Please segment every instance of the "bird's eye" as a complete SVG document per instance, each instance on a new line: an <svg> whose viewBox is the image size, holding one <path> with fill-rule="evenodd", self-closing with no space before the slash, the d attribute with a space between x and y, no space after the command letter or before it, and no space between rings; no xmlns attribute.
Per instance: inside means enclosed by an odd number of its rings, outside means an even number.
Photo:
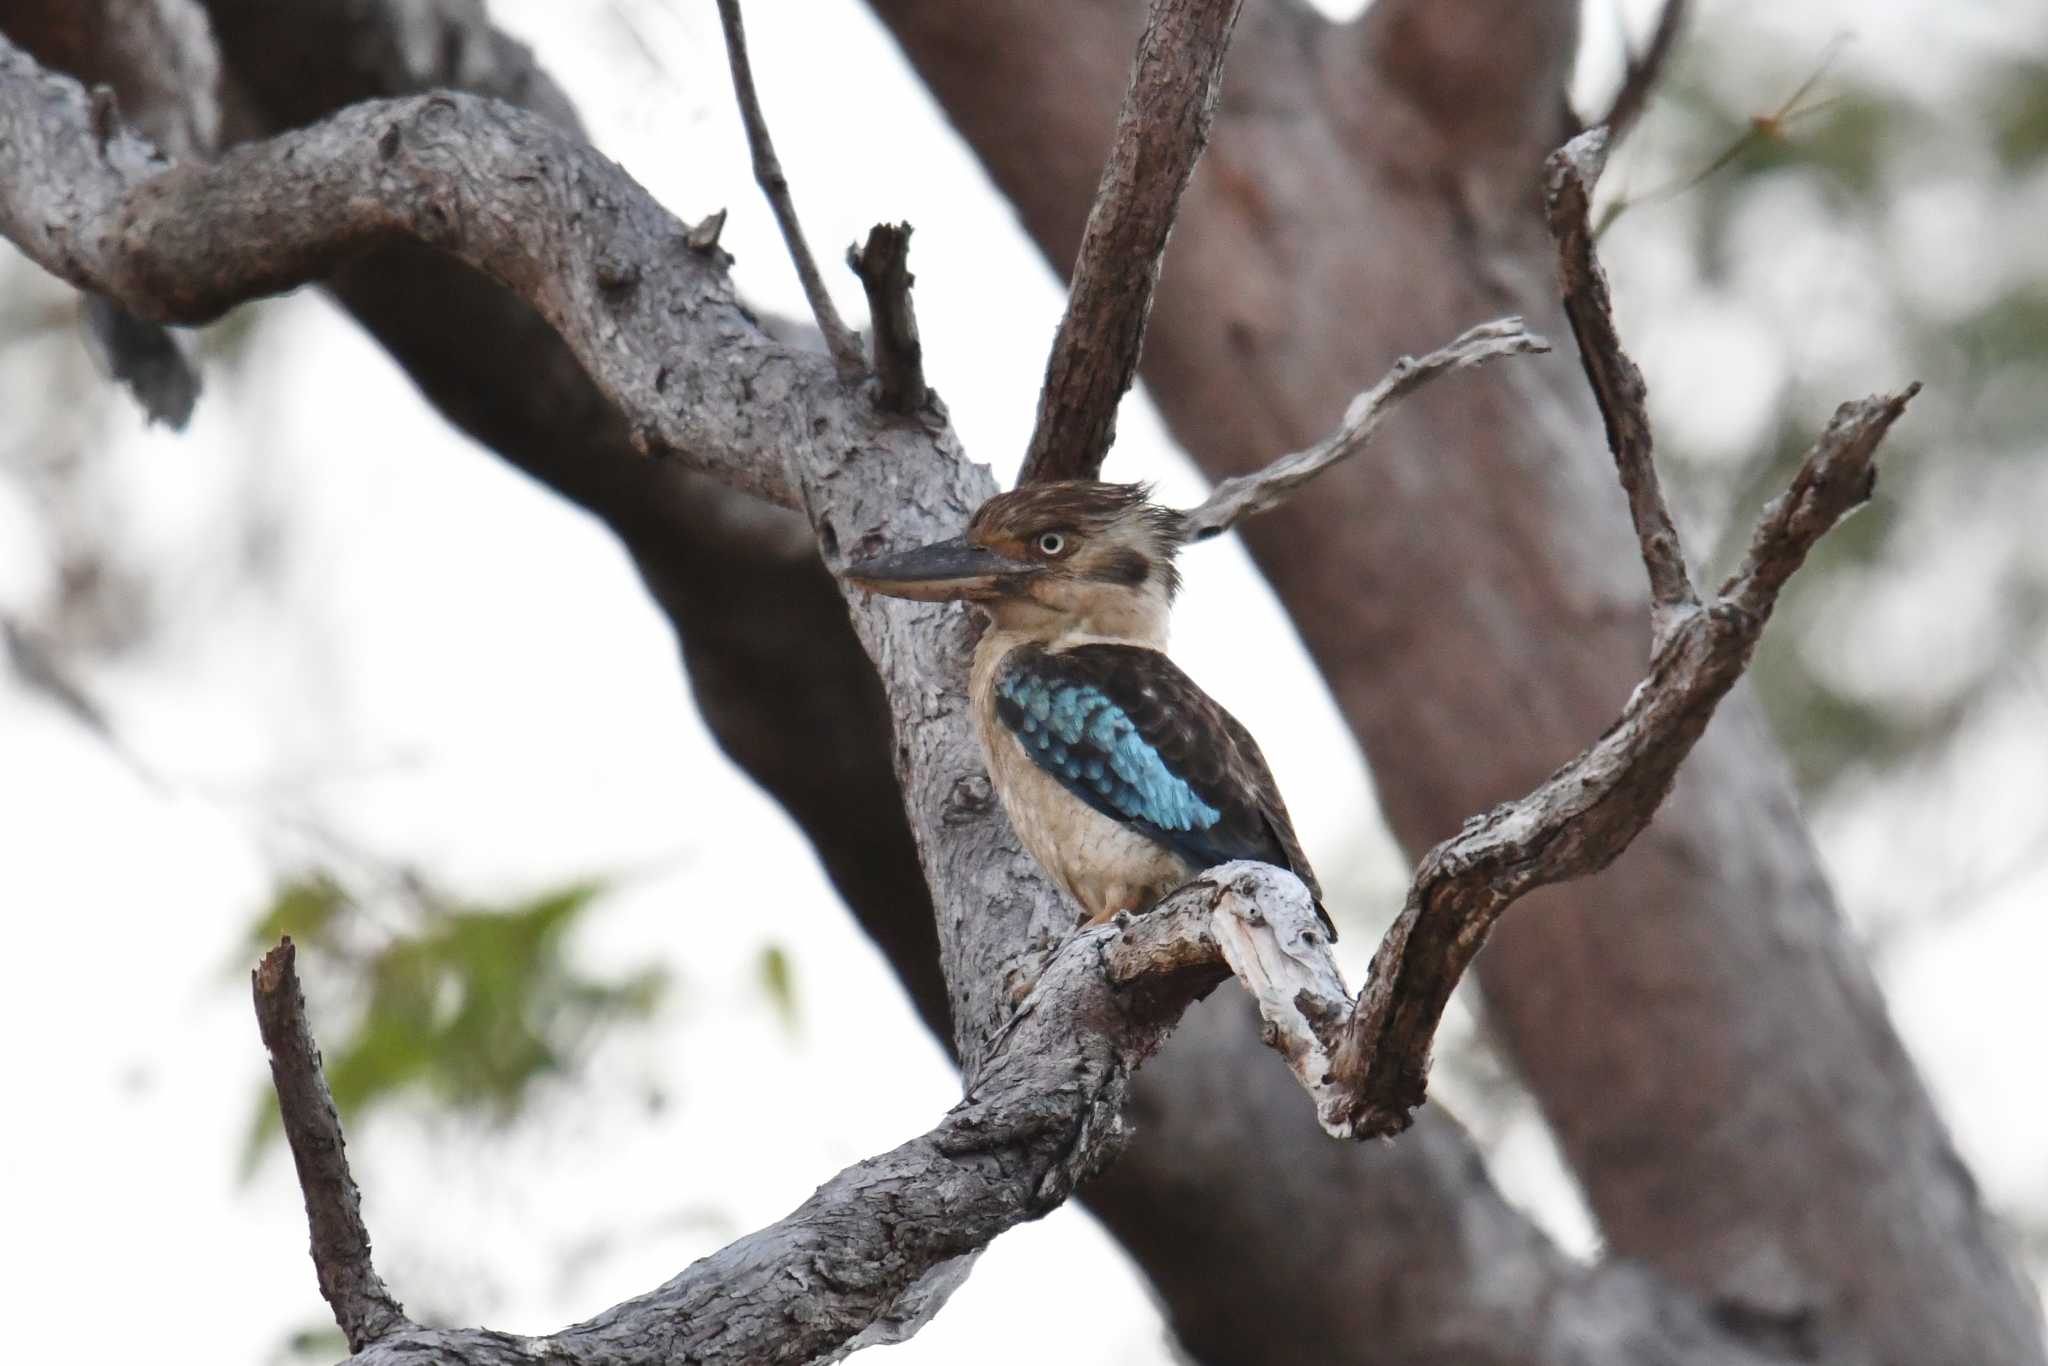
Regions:
<svg viewBox="0 0 2048 1366"><path fill-rule="evenodd" d="M1062 553L1066 547L1066 538L1062 533L1055 531L1047 531L1039 535L1036 542L1036 547L1040 553L1048 557L1056 556Z"/></svg>

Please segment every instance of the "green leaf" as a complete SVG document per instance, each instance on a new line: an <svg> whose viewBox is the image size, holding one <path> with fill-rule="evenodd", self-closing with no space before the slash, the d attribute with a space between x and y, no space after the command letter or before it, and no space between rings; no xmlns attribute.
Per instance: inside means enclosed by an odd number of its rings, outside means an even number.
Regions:
<svg viewBox="0 0 2048 1366"><path fill-rule="evenodd" d="M331 935L338 918L354 906L345 890L331 874L317 870L290 878L279 886L265 911L251 930L250 942L265 950L287 935L303 946L318 947L332 944Z"/></svg>
<svg viewBox="0 0 2048 1366"><path fill-rule="evenodd" d="M758 964L758 974L761 986L775 1008L785 1028L794 1033L800 1022L800 1010L794 979L793 965L787 953L780 945L771 943L762 949Z"/></svg>
<svg viewBox="0 0 2048 1366"><path fill-rule="evenodd" d="M296 877L281 888L258 928L262 940L287 931L316 951L304 972L325 993L338 990L363 1004L353 1027L325 1043L326 1076L338 1107L348 1121L404 1097L426 1097L459 1113L503 1123L527 1103L536 1082L572 1071L598 1033L613 1023L649 1017L663 999L668 979L656 968L606 980L579 973L566 956L566 938L606 890L602 882L583 881L506 906L448 904L416 878L405 878L414 926L360 953L317 952L334 940L333 929L357 900L329 873ZM245 1168L278 1132L273 1099L266 1092L245 1153Z"/></svg>

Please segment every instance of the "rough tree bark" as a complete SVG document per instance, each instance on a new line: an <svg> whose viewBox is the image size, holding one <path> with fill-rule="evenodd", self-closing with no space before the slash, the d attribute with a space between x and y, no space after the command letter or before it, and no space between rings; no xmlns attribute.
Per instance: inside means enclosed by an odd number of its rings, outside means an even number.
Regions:
<svg viewBox="0 0 2048 1366"><path fill-rule="evenodd" d="M610 468L602 461L588 462L593 468L584 468L581 459L558 459L559 468L551 476L562 486L591 502L614 499L621 504L631 501L630 495L620 496L622 490L633 490L636 481L660 492L663 496L651 503L645 511L637 515L621 511L614 521L632 539L635 522L646 528L649 540L658 539L653 533L664 528L671 529L686 522L688 513L700 511L692 502L688 491L680 482L668 477L643 478L637 474L626 474ZM450 354L436 355L437 348L432 338L430 329L419 329L415 323L413 330L415 352L440 365L442 374L452 377L445 391L444 403L460 410L466 403L472 407L472 420L480 425L490 422L491 418L480 410L488 406L489 401L497 397L496 390L512 391L518 386L505 384L502 374L464 376L460 373L465 363L474 364L473 358ZM1489 1193L1478 1198L1476 1203L1463 1211L1468 1222L1463 1226L1466 1232L1483 1224L1490 1218L1496 1223L1512 1224L1516 1227L1493 1230L1488 1239L1504 1250L1519 1240L1523 1242L1540 1241L1531 1239L1526 1230L1502 1210L1494 1210L1497 1200L1488 1205ZM1526 1306L1518 1310L1511 1309L1505 1317L1487 1318L1484 1312L1475 1312L1462 1326L1476 1331L1482 1323L1490 1327L1503 1327L1528 1334L1531 1324ZM1541 1275L1556 1281L1577 1283L1582 1279L1565 1273L1554 1255L1538 1248L1522 1269L1547 1268ZM776 544L779 530L766 535L756 535L763 526L773 526L771 521L757 517L744 516L739 519L749 524L747 528L735 535L735 541L751 546L761 543ZM679 596L687 598L692 591L709 596L702 580L712 569L711 563L677 568L676 576L687 584ZM789 551L786 561L792 568L793 580L814 583L819 582L814 571L804 568L804 557L796 549L790 538L783 536L779 544ZM1393 1333L1398 1334L1404 1314L1397 1312L1383 1316L1362 1315L1358 1321L1362 1324L1370 1324L1373 1332L1382 1335L1383 1342L1391 1324ZM772 772L776 759L776 745L772 737L755 737L761 767ZM1539 1355L1544 1349L1540 1340L1543 1335L1539 1332L1525 1338L1514 1359L1547 1359ZM449 272L444 263L420 257L414 264L419 272L438 281ZM1449 1190L1471 1185L1474 1179L1468 1171L1452 1173L1435 1183ZM827 854L830 863L830 834L833 823L832 812L820 811L814 827L825 835ZM562 378L565 391L588 390L588 380L577 375ZM1345 1189L1344 1183L1348 1178L1344 1171L1332 1171L1333 1185L1325 1187L1325 1192ZM864 860L849 856L842 865L857 878ZM1373 1350L1353 1339L1341 1344L1348 1353ZM1277 1074L1269 1058L1254 1059L1264 1070L1260 1075ZM620 427L616 417L612 416L612 421L599 423L592 429L600 432ZM1220 1227L1214 1231L1214 1236L1229 1238L1227 1215L1219 1221ZM1362 369L1351 374L1345 382L1353 389L1368 369ZM1473 1350L1460 1358L1466 1360L1492 1359L1479 1353L1494 1348ZM1480 313L1498 311L1497 306L1489 305L1457 321L1461 324ZM1518 1292L1512 1291L1504 1292L1497 1286L1492 1289L1495 1296L1514 1300ZM476 291L479 303L485 303L490 292L469 282ZM1300 444L1298 440L1267 447L1260 455L1269 454L1290 444ZM1456 1276L1443 1277L1439 1287L1454 1287L1459 1283ZM848 885L849 877L843 875L840 866L833 869L843 888ZM735 642L743 649L763 648L762 642ZM1402 1148L1411 1152L1420 1151L1420 1147L1411 1140L1404 1140ZM696 661L693 661L693 677L701 693L704 688L704 678L695 678ZM1513 1265L1512 1261L1505 1261L1492 1268L1498 1273ZM649 572L650 582L661 588L660 574ZM1299 1231L1304 1225L1297 1223L1289 1231L1299 1243ZM1511 1271L1501 1275L1502 1281L1515 1281L1519 1278ZM1280 1142L1269 1148L1269 1152L1285 1151L1285 1142ZM1285 1104L1275 1105L1276 1113L1292 1113ZM1411 1353L1406 1360L1430 1359L1419 1353ZM1228 1158L1217 1160L1213 1170L1227 1166ZM1172 291L1175 272L1169 269L1168 289ZM1418 1211L1419 1216L1426 1221L1433 1217L1428 1211ZM878 878L873 880L877 886L888 886L888 880ZM1101 140L1101 129L1097 128L1093 138L1098 145ZM224 39L228 36L229 25L223 22L222 27ZM720 651L715 647L711 653L715 665ZM460 48L442 48L441 52L462 52ZM510 443L516 448L523 444L532 445L531 441L523 443L516 440ZM1451 1155L1455 1161L1459 1161L1454 1142ZM692 634L686 629L684 633L687 647ZM536 373L549 374L548 367L540 367ZM1570 743L1575 744L1585 737L1582 732ZM536 465L544 463L540 457L531 457ZM1558 1287L1546 1283L1545 1293ZM1619 1284L1624 1277L1618 1276L1610 1285ZM932 998L928 991L925 998L928 1008ZM647 555L642 554L643 569L647 564ZM1318 1149L1311 1156L1321 1156L1324 1150ZM460 351L460 347L448 346L448 351ZM706 671L715 678L716 667ZM601 449L604 442L594 442L593 446ZM401 326L392 330L403 333L405 328ZM714 556L705 556L706 561L716 561ZM1347 1212L1357 1218L1356 1208ZM422 330L429 332L425 339L420 336ZM836 609L836 600L826 599ZM1455 1344L1440 1350L1455 1350ZM1417 1333L1418 1342L1427 1336ZM1121 46L1124 51L1128 50L1128 41ZM1089 151L1084 156L1095 156L1095 152ZM1410 1315L1421 1312L1410 1308ZM459 70L445 73L459 75ZM1213 1293L1215 1287L1213 1283L1208 1289ZM1244 1031L1238 1030L1233 1035L1241 1035ZM1349 397L1348 388L1342 397ZM806 643L815 647L815 640ZM725 658L738 657L729 653ZM1282 1207L1281 1202L1276 1202L1276 1208ZM1381 1284L1396 1284L1390 1280ZM742 708L737 714L745 716ZM870 863L868 867L871 872L874 865ZM1504 790L1493 795L1504 795ZM663 518L674 519L664 523ZM856 894L857 903L862 898ZM1092 168L1088 174L1092 180ZM888 924L885 917L881 923ZM345 65L337 60L336 65ZM1279 1079L1284 1086L1284 1077Z"/></svg>

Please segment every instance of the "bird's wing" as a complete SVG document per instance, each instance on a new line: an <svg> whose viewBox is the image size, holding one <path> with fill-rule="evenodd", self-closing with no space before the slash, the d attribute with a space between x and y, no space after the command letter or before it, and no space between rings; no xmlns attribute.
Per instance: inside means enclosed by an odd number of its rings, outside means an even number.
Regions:
<svg viewBox="0 0 2048 1366"><path fill-rule="evenodd" d="M1127 644L1087 644L1056 652L1033 646L1021 647L1004 660L995 681L996 715L1038 765L1096 810L1143 832L1201 869L1242 858L1287 868L1305 883L1322 912L1320 888L1292 829L1285 806L1257 744L1243 727L1161 652Z"/></svg>

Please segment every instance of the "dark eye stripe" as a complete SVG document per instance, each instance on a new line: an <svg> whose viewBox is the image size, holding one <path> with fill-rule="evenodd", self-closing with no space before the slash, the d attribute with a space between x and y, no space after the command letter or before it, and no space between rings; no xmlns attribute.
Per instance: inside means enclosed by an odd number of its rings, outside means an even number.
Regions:
<svg viewBox="0 0 2048 1366"><path fill-rule="evenodd" d="M1151 572L1151 560L1138 550L1127 549L1118 552L1109 558L1096 572L1095 576L1106 581L1134 588L1141 586L1149 579Z"/></svg>

